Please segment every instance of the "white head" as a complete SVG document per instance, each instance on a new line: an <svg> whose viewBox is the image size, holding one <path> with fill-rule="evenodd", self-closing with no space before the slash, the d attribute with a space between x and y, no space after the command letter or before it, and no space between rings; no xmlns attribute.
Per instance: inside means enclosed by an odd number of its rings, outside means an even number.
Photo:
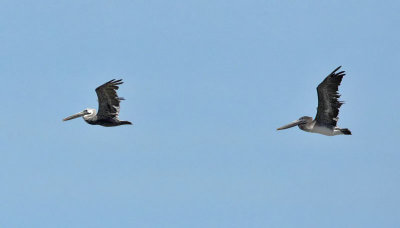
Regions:
<svg viewBox="0 0 400 228"><path fill-rule="evenodd" d="M66 121L80 117L83 117L85 120L91 118L96 115L96 111L95 109L87 108L81 112L78 113L70 116L63 119L63 121Z"/></svg>

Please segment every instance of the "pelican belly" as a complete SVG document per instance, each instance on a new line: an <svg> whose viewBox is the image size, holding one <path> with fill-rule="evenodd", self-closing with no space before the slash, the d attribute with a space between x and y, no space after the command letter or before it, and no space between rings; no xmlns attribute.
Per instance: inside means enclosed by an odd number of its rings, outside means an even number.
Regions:
<svg viewBox="0 0 400 228"><path fill-rule="evenodd" d="M333 136L338 134L335 134L335 130L334 130L331 128L325 126L321 126L315 125L314 126L310 132L322 134L328 136Z"/></svg>

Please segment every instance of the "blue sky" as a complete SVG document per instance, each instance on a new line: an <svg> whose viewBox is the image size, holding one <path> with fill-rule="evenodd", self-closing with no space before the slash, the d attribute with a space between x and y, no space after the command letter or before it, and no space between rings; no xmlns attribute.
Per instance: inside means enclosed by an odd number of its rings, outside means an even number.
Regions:
<svg viewBox="0 0 400 228"><path fill-rule="evenodd" d="M208 0L85 1L14 1L2 0L0 4L0 71L2 81L0 123L1 156L0 163L0 227L192 227L240 228L245 227L400 227L400 205L399 101L399 85L400 35L398 28L400 1L314 1ZM316 86L339 64L347 72L339 91L346 103L341 109L339 126L351 129L354 135L330 137L302 132L295 128L278 132L276 128L304 115L315 116L317 103ZM125 82L120 88L119 95L127 98L121 105L120 119L132 121L135 125L110 128L88 125L81 119L62 123L62 118L90 107L97 108L96 86L114 78L123 78Z"/></svg>

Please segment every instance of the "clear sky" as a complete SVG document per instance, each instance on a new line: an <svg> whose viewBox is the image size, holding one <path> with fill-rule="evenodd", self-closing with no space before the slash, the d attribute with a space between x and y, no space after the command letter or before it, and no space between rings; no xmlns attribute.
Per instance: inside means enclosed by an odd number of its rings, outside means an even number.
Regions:
<svg viewBox="0 0 400 228"><path fill-rule="evenodd" d="M0 5L0 75L2 81L0 123L0 227L83 228L115 227L232 228L332 227L371 228L400 226L400 182L399 118L400 4L398 0L283 1L241 0L173 0L107 1L103 0L55 1L46 0L28 1L1 0ZM339 64L346 73L339 91L346 104L341 107L339 126L351 129L354 135L330 137L303 132L297 128L277 132L276 128L304 115L315 116L317 104L316 86ZM97 109L96 87L113 78L125 80L118 94L127 99L121 103L120 119L132 121L135 125L110 128L88 125L81 118L64 123L61 119L89 107Z"/></svg>

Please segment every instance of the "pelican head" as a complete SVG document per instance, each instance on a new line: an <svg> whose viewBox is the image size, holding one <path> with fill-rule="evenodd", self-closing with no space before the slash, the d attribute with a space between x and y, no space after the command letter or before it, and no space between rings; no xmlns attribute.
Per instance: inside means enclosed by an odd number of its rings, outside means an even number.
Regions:
<svg viewBox="0 0 400 228"><path fill-rule="evenodd" d="M313 118L308 116L302 116L304 117L300 117L299 119L292 122L277 129L277 130L281 130L290 128L295 126L299 126L299 128L300 128L308 123L309 123L313 121Z"/></svg>
<svg viewBox="0 0 400 228"><path fill-rule="evenodd" d="M62 120L65 121L66 121L74 119L79 117L83 117L85 119L92 116L96 114L96 113L95 109L87 108L86 109L80 112L73 115L67 117Z"/></svg>

